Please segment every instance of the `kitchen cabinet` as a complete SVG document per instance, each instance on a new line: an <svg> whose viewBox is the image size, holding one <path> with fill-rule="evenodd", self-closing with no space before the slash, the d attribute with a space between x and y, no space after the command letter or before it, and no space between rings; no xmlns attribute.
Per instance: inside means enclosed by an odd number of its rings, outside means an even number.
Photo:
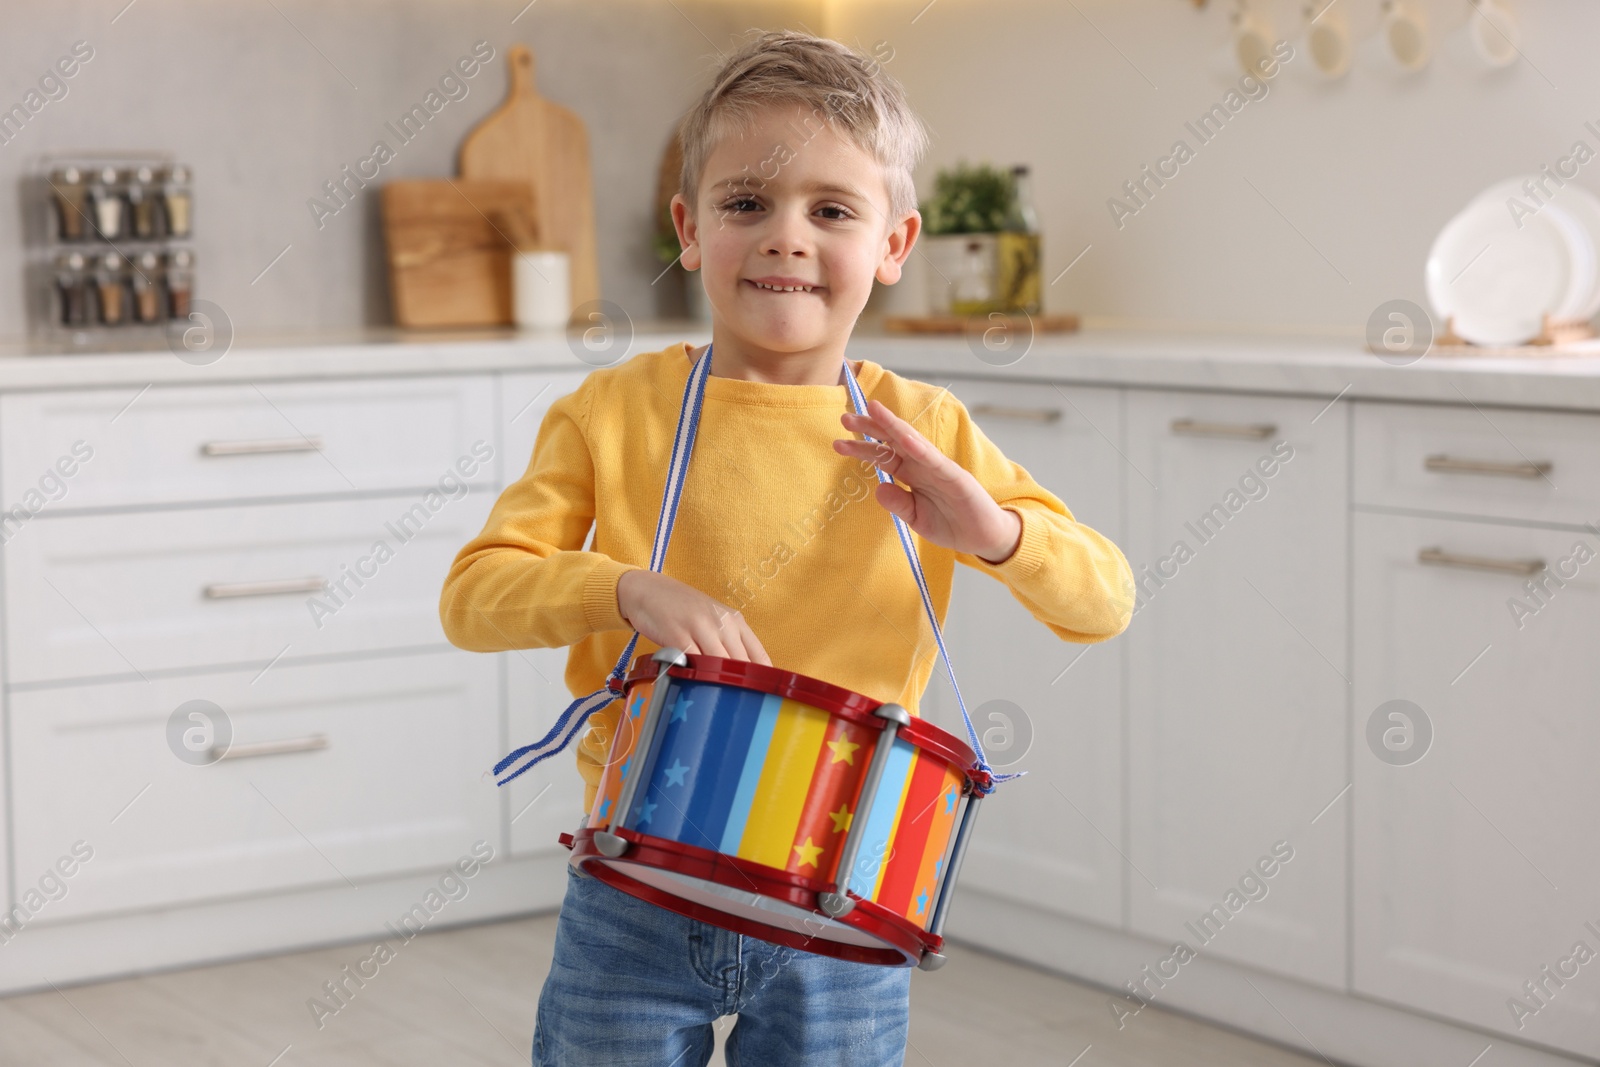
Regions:
<svg viewBox="0 0 1600 1067"><path fill-rule="evenodd" d="M961 874L961 884L1114 927L1122 924L1124 864L1117 851L1122 832L1122 737L1120 665L1117 645L1079 645L1064 642L1031 617L1001 580L958 564L944 634L967 709L996 771L1030 773L1003 784L983 802L983 814ZM1120 393L1114 389L962 380L949 386L987 438L1065 503L1076 519L1121 544L1120 441ZM942 663L936 665L928 690L935 697L925 715L963 739L967 737Z"/></svg>
<svg viewBox="0 0 1600 1067"><path fill-rule="evenodd" d="M1138 586L1136 613L1124 638L1128 660L1127 851L1130 863L1130 929L1167 945L1181 939L1193 950L1341 989L1346 982L1346 804L1336 800L1349 782L1345 724L1349 676L1346 634L1348 407L1307 399L1129 389L1126 394L1126 459L1121 472L1128 496L1127 554ZM1293 856L1271 861L1279 841Z"/></svg>
<svg viewBox="0 0 1600 1067"><path fill-rule="evenodd" d="M183 502L377 492L430 487L451 474L457 461L474 459L474 444L491 421L493 380L484 374L419 378L228 385L177 385L10 394L0 399L0 423L6 427L7 448L0 456L0 478L8 508L24 503L35 513L116 506L149 506ZM493 467L477 466L461 480L484 487L493 481ZM27 502L26 494L38 490L40 507Z"/></svg>
<svg viewBox="0 0 1600 1067"><path fill-rule="evenodd" d="M149 671L268 662L447 643L438 618L439 583L457 549L480 529L490 495L457 487L454 497L439 493L208 508L46 516L19 531L8 544L9 674L12 682L36 682L88 677L137 676Z"/></svg>
<svg viewBox="0 0 1600 1067"><path fill-rule="evenodd" d="M1364 402L1354 405L1354 454L1353 501L1355 505L1504 518L1516 521L1580 525L1600 521L1600 416L1589 414Z"/></svg>
<svg viewBox="0 0 1600 1067"><path fill-rule="evenodd" d="M499 806L494 784L481 775L497 756L496 673L492 660L439 649L429 653L123 682L15 692L10 701L12 746L27 757L14 762L15 863L30 882L83 840L93 853L67 881L69 892L40 911L36 924L324 884L348 888L403 871L446 868L478 839L498 840ZM209 752L230 733L227 757L211 762Z"/></svg>
<svg viewBox="0 0 1600 1067"><path fill-rule="evenodd" d="M1576 942L1600 948L1594 888L1600 884L1600 858L1592 846L1600 784L1592 766L1600 741L1595 695L1600 692L1600 540L1595 535L1506 524L1358 512L1354 518L1354 695L1350 730L1354 741L1354 989L1367 995L1513 1037L1589 1056L1599 1054L1600 985L1591 973L1600 963L1571 961ZM1542 560L1550 569L1542 575L1518 572L1526 563ZM1524 987L1528 981L1545 985L1535 1001ZM1432 564L1418 557L1431 549L1443 554ZM1537 598L1528 592L1530 580L1544 585ZM1410 412L1383 415L1407 422ZM1524 449L1543 444L1529 434Z"/></svg>

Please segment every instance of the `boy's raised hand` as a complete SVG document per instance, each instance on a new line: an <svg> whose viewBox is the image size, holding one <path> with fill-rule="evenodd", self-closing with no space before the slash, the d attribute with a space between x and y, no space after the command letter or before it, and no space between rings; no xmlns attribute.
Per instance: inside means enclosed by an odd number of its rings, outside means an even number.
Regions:
<svg viewBox="0 0 1600 1067"><path fill-rule="evenodd" d="M843 455L870 460L892 478L909 486L909 490L890 483L880 483L874 488L877 501L926 540L997 563L1010 557L1021 538L1021 519L995 502L982 484L878 400L869 400L865 416L850 411L841 415L841 422L850 431L872 435L877 442L837 438L833 443L835 450Z"/></svg>
<svg viewBox="0 0 1600 1067"><path fill-rule="evenodd" d="M625 619L644 637L662 648L677 648L686 652L749 661L771 666L770 658L741 614L690 585L655 571L631 568L620 575L617 586L618 607Z"/></svg>

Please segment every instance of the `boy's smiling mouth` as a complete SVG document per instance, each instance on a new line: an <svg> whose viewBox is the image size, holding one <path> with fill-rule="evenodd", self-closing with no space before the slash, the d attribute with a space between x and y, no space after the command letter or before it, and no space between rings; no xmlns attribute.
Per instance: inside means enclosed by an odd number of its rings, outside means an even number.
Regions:
<svg viewBox="0 0 1600 1067"><path fill-rule="evenodd" d="M743 282L758 290L770 292L787 294L796 293L808 293L825 288L824 287L788 277L769 277L760 279L743 279Z"/></svg>

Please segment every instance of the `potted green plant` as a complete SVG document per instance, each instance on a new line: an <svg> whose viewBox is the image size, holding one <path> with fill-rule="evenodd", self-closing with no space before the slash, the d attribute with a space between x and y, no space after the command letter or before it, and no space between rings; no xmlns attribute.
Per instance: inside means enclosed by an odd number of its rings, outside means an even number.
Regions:
<svg viewBox="0 0 1600 1067"><path fill-rule="evenodd" d="M964 160L937 172L933 196L918 207L923 219L924 252L933 269L928 276L930 311L935 314L978 315L1000 307L998 268L998 242L1016 201L1016 188L1012 173L984 164L970 166Z"/></svg>

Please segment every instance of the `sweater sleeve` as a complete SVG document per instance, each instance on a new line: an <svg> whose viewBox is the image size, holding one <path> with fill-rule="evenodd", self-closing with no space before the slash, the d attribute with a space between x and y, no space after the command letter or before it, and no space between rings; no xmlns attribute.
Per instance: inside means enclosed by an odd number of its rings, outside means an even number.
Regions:
<svg viewBox="0 0 1600 1067"><path fill-rule="evenodd" d="M1012 556L994 565L972 554L957 552L955 560L1006 583L1015 598L1037 619L1063 640L1084 643L1102 642L1123 632L1131 622L1135 589L1131 568L1119 548L1099 532L1075 520L1066 505L1018 464L1007 458L979 427L959 400L951 396L940 407L941 446L946 455L974 476L998 504L1020 516L1021 538Z"/></svg>
<svg viewBox="0 0 1600 1067"><path fill-rule="evenodd" d="M594 384L592 374L577 390L554 401L544 415L526 473L502 492L479 535L459 550L446 577L441 594L440 615L446 637L457 647L478 652L569 646L592 632L630 628L618 607L616 589L621 574L638 566L620 562L602 553L582 550L595 516L595 470L585 431Z"/></svg>

